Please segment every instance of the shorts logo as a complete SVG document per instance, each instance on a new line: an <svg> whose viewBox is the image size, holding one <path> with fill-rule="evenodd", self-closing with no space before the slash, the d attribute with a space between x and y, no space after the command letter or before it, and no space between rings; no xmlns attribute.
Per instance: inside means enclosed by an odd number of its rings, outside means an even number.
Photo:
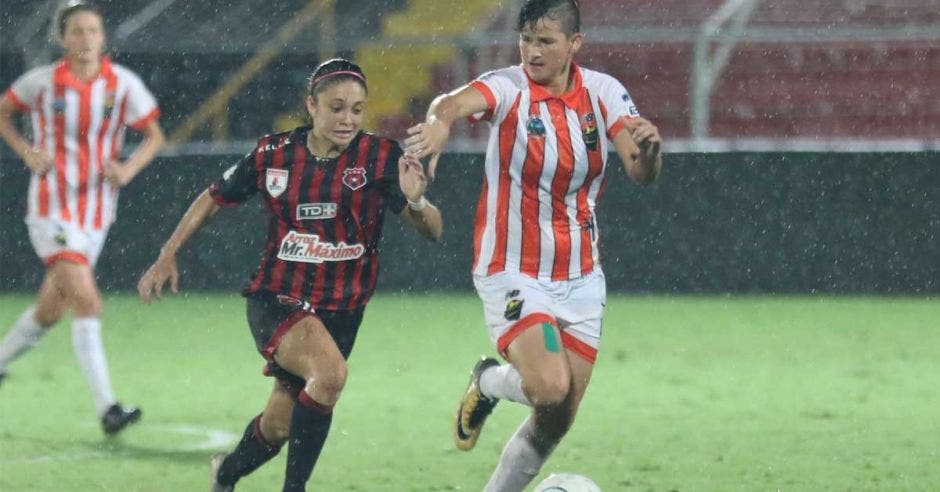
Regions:
<svg viewBox="0 0 940 492"><path fill-rule="evenodd" d="M292 308L299 309L313 313L315 311L312 307L308 302L297 299L286 295L278 294L276 297L278 304Z"/></svg>
<svg viewBox="0 0 940 492"><path fill-rule="evenodd" d="M507 302L506 309L504 313L504 316L506 319L511 321L520 319L523 304L525 300L517 299L512 299Z"/></svg>
<svg viewBox="0 0 940 492"><path fill-rule="evenodd" d="M310 263L321 263L327 261L337 262L357 259L363 256L366 248L361 244L355 244L349 245L343 242L336 244L325 242L321 242L319 236L314 234L302 234L291 230L282 240L277 257L282 260L286 261Z"/></svg>
<svg viewBox="0 0 940 492"><path fill-rule="evenodd" d="M289 171L282 169L266 169L266 189L272 198L275 198L281 195L287 188L289 176Z"/></svg>
<svg viewBox="0 0 940 492"><path fill-rule="evenodd" d="M67 236L65 230L61 226L57 226L56 231L53 237L53 239L58 245L63 246L67 246Z"/></svg>
<svg viewBox="0 0 940 492"><path fill-rule="evenodd" d="M296 216L297 220L319 220L335 218L337 214L337 204L333 203L307 203L307 204L298 204Z"/></svg>
<svg viewBox="0 0 940 492"><path fill-rule="evenodd" d="M347 187L354 191L364 187L367 181L365 168L351 168L344 171L342 181Z"/></svg>
<svg viewBox="0 0 940 492"><path fill-rule="evenodd" d="M546 133L546 128L543 121L537 116L531 116L526 124L526 129L529 136L543 137Z"/></svg>

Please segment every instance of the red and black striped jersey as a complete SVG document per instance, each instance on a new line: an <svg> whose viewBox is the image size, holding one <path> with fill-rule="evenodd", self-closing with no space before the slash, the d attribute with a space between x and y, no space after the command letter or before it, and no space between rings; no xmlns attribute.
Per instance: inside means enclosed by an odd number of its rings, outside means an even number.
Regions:
<svg viewBox="0 0 940 492"><path fill-rule="evenodd" d="M260 192L269 216L267 239L261 262L243 292L247 295L265 291L309 302L315 308L330 310L351 309L366 304L375 289L379 268L379 246L385 210L400 213L407 203L398 181L398 161L403 152L397 142L361 131L341 155L334 159L324 160L313 156L305 146L310 127L301 127L292 131L267 136L260 139L255 149L226 171L220 180L210 186L210 194L217 204L227 206L239 204Z"/></svg>

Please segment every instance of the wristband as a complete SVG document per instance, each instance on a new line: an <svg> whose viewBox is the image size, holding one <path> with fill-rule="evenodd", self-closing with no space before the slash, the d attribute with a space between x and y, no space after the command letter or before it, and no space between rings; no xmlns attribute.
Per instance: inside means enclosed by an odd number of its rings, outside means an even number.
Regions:
<svg viewBox="0 0 940 492"><path fill-rule="evenodd" d="M426 197L422 195L418 201L414 202L406 198L409 208L414 211L420 211L424 209L428 206L429 202L427 201Z"/></svg>

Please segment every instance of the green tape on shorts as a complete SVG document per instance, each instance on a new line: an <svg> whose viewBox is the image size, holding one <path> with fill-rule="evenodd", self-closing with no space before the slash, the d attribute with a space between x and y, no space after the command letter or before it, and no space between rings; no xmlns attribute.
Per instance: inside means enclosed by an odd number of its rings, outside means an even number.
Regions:
<svg viewBox="0 0 940 492"><path fill-rule="evenodd" d="M542 326L545 344L547 350L552 353L558 353L560 349L558 338L555 331L554 326L548 323L543 323Z"/></svg>

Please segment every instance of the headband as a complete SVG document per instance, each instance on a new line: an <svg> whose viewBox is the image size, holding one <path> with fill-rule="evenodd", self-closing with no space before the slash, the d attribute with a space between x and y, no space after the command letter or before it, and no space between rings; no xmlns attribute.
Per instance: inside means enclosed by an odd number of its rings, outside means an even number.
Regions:
<svg viewBox="0 0 940 492"><path fill-rule="evenodd" d="M350 75L360 80L366 85L366 81L363 75L357 72L348 70L343 70L341 71L336 71L321 75L311 81L310 87L312 88L318 84L322 80L329 77L339 75Z"/></svg>

